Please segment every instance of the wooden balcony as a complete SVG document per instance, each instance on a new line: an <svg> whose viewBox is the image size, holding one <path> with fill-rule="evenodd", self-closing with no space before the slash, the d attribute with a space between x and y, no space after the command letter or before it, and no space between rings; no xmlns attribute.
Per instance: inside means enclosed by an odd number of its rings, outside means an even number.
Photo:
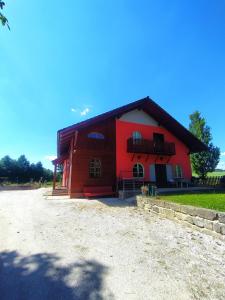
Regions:
<svg viewBox="0 0 225 300"><path fill-rule="evenodd" d="M165 142L163 143L157 143L152 140L142 139L138 139L134 140L133 138L129 138L127 141L127 152L130 153L142 153L147 154L172 156L176 154L175 145L174 143Z"/></svg>

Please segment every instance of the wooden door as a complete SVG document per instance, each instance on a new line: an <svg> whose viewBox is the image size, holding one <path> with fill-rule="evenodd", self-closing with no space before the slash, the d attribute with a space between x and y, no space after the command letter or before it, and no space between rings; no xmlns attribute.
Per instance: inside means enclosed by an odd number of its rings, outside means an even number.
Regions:
<svg viewBox="0 0 225 300"><path fill-rule="evenodd" d="M167 185L167 176L166 165L164 164L156 164L155 167L156 183L157 186L160 187L166 187Z"/></svg>

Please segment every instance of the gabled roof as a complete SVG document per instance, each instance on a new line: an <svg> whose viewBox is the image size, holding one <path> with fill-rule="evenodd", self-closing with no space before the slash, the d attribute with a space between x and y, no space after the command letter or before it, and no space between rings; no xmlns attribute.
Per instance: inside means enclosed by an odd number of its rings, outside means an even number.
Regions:
<svg viewBox="0 0 225 300"><path fill-rule="evenodd" d="M97 116L84 121L62 129L58 131L58 155L61 155L62 146L68 144L75 131L78 131L82 129L100 122L102 122L108 119L114 119L119 117L123 114L135 109L141 109L147 113L157 121L160 125L164 127L169 131L187 146L192 153L197 152L206 151L208 147L198 139L188 130L156 103L148 97L147 97L131 103L120 107Z"/></svg>

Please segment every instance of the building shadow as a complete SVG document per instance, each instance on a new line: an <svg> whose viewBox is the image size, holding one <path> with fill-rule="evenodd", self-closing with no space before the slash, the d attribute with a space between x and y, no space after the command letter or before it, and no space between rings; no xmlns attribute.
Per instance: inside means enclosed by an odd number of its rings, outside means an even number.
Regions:
<svg viewBox="0 0 225 300"><path fill-rule="evenodd" d="M105 298L106 290L103 297L103 287L104 277L107 273L107 267L95 261L89 260L83 260L63 267L60 262L60 258L55 255L42 253L23 257L16 251L0 252L0 300L47 300L45 299L63 300L71 299L76 300L94 300L113 299L113 295L109 292Z"/></svg>
<svg viewBox="0 0 225 300"><path fill-rule="evenodd" d="M136 206L136 202L135 197L131 197L125 200L122 200L118 198L101 198L95 199L98 201L104 204L105 205L113 207L131 207Z"/></svg>

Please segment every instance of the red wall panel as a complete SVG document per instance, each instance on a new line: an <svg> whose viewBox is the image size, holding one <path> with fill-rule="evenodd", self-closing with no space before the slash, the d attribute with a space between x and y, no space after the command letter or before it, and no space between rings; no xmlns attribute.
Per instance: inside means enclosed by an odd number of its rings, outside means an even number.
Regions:
<svg viewBox="0 0 225 300"><path fill-rule="evenodd" d="M127 175L128 177L129 171L132 177L132 171L134 164L139 162L144 166L145 174L145 180L148 181L150 180L150 165L158 163L159 164L163 164L182 165L183 175L186 179L190 179L192 175L190 160L188 153L189 153L189 149L173 135L168 131L164 128L155 126L145 125L118 120L116 120L116 173L117 177L120 177L122 173ZM127 153L127 139L132 137L132 131L139 131L144 139L153 140L153 133L157 133L164 134L165 142L171 142L175 143L176 149L176 155L169 157L167 156L163 157L163 160L159 160L161 159L155 155L137 154Z"/></svg>

